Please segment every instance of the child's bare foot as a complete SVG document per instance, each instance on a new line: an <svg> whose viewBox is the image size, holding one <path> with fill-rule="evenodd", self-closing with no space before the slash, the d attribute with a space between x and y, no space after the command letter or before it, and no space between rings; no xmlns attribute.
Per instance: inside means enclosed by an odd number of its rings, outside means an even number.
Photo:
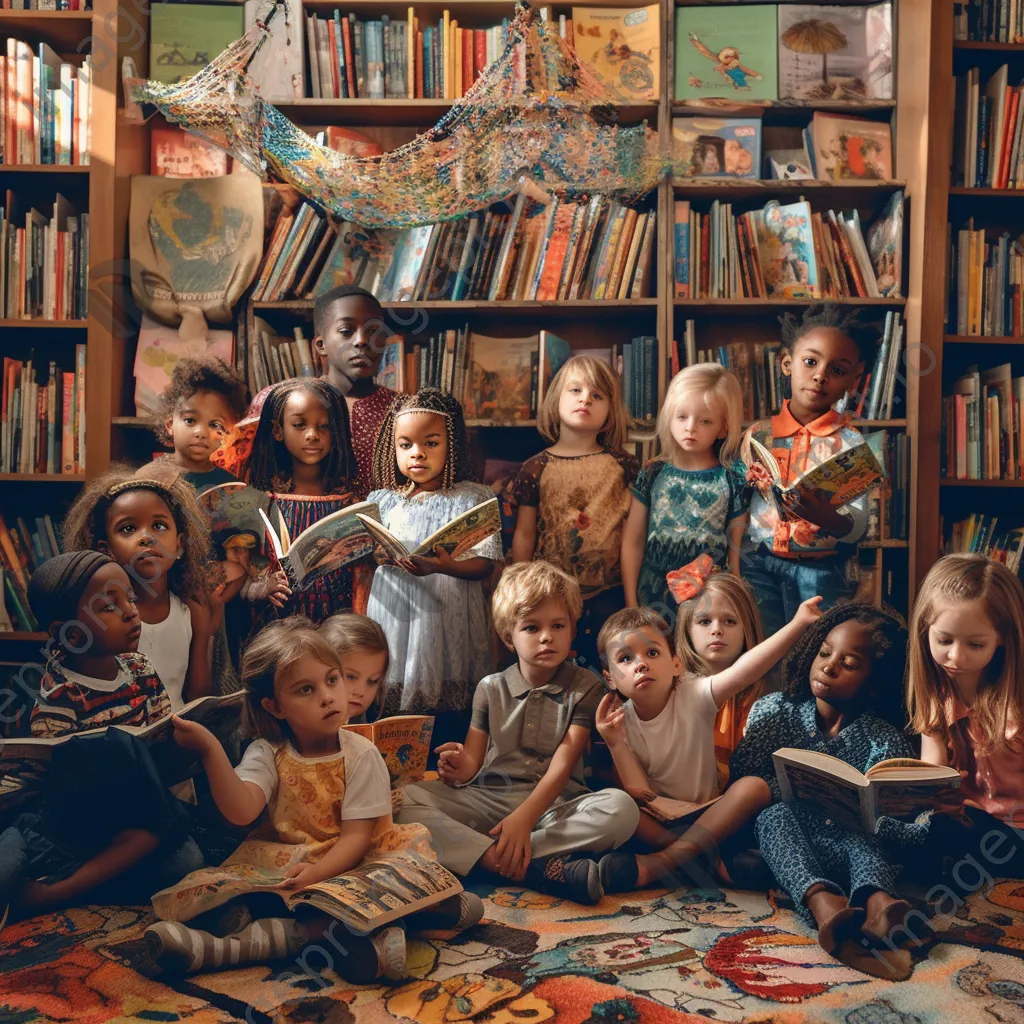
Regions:
<svg viewBox="0 0 1024 1024"><path fill-rule="evenodd" d="M866 905L867 918L862 928L863 935L873 942L879 943L889 948L900 945L900 943L892 943L890 938L894 931L903 931L907 914L912 910L911 905L905 900L895 898L883 891L877 891L868 898ZM904 940L911 937L904 934Z"/></svg>

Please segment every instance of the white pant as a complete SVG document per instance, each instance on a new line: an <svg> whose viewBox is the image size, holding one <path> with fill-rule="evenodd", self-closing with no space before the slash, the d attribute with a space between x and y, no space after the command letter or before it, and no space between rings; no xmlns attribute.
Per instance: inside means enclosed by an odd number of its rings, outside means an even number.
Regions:
<svg viewBox="0 0 1024 1024"><path fill-rule="evenodd" d="M442 865L460 875L466 875L496 839L488 835L490 829L519 806L536 787L533 783L512 782L495 788L476 785L453 789L439 780L405 786L403 807L396 819L399 823L420 823L428 828ZM592 792L573 786L566 791L578 795L557 798L549 809L537 822L531 834L532 858L541 858L577 851L601 852L619 847L633 836L639 820L639 810L634 800L620 790L611 789Z"/></svg>

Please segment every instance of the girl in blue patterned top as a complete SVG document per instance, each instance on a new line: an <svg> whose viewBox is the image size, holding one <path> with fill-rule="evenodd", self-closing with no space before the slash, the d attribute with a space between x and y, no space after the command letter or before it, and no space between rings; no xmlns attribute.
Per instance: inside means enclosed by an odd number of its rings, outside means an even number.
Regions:
<svg viewBox="0 0 1024 1024"><path fill-rule="evenodd" d="M862 605L840 604L823 614L794 646L784 665L785 692L768 694L753 705L744 736L730 762L731 777L758 776L768 783L776 802L781 796L772 755L781 747L794 747L832 755L863 772L887 758L914 756L904 732L903 682L907 659L907 631L902 621L893 613ZM804 801L774 803L759 814L756 823L757 840L768 865L803 915L817 926L820 945L838 959L865 972L894 981L907 978L912 968L908 953L888 942L890 934L902 925L911 906L894 895L898 867L890 864L879 837L844 827L830 817L827 809ZM886 837L896 838L901 823L884 818Z"/></svg>
<svg viewBox="0 0 1024 1024"><path fill-rule="evenodd" d="M658 431L664 455L643 468L632 487L632 503L622 536L621 565L627 607L650 606L669 613L676 605L665 576L707 552L718 566L739 573L740 546L747 524L748 492L745 467L735 460L742 432L742 392L735 376L718 364L696 364L681 371L670 383L658 420Z"/></svg>

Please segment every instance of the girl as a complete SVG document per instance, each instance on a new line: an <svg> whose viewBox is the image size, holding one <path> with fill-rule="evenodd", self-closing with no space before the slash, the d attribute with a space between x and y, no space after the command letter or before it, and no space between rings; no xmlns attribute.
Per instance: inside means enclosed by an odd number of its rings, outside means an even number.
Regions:
<svg viewBox="0 0 1024 1024"><path fill-rule="evenodd" d="M243 720L254 741L235 770L215 737L203 725L174 718L175 740L201 756L215 802L223 815L234 824L248 825L267 810L264 822L221 867L197 871L153 897L154 911L161 921L147 929L146 939L153 957L165 968L183 973L296 956L307 943L326 934L332 942L336 923L313 911L300 918L280 916L280 899L270 893L321 884L352 869L372 855L399 863L407 857L409 872L432 871L435 859L427 831L419 826L395 826L391 819L388 771L371 741L343 729L347 715L348 691L335 653L309 620L295 617L268 625L247 648L241 669L247 692ZM381 975L394 980L405 976L405 937L400 926L382 928L365 938L343 933L345 954L336 966L350 982L366 983ZM478 920L483 905L464 893L432 908L434 918L445 915L447 927L464 927ZM205 924L234 929L225 939L178 923L199 918ZM268 892L245 895L246 914L235 900L262 882ZM276 905L276 916L252 920L253 907L264 912ZM375 871L373 881L384 889L381 902L390 906L386 884Z"/></svg>
<svg viewBox="0 0 1024 1024"><path fill-rule="evenodd" d="M665 576L706 552L717 565L739 573L741 542L747 526L748 489L744 464L735 460L742 431L742 393L736 377L718 364L696 364L683 370L672 379L658 417L658 433L664 455L643 468L632 488L632 501L622 537L621 565L626 606L654 606L670 611L676 604Z"/></svg>
<svg viewBox="0 0 1024 1024"><path fill-rule="evenodd" d="M319 379L304 378L287 381L275 386L264 401L248 467L251 486L270 493L292 538L325 516L359 502L364 496L354 483L355 463L350 441L348 411L344 398L332 385ZM350 564L313 574L287 606L319 623L337 612L364 606L368 564Z"/></svg>
<svg viewBox="0 0 1024 1024"><path fill-rule="evenodd" d="M198 502L195 490L172 467L167 473L154 469L152 479L118 469L88 484L69 511L63 526L64 544L70 549L93 549L108 555L124 567L132 581L142 626L138 650L149 659L166 688L173 710L212 691L211 648L213 629L203 569L211 546L206 514Z"/></svg>
<svg viewBox="0 0 1024 1024"><path fill-rule="evenodd" d="M475 683L493 670L489 618L483 583L502 556L500 537L490 536L475 547L470 556L456 561L440 547L434 557L416 557L379 567L374 575L367 614L381 625L391 644L392 660L386 677L383 715L399 711L447 713L435 723L435 739L454 739L465 726L451 712L466 712ZM378 504L384 526L411 548L458 515L491 497L490 489L473 481L462 409L456 398L435 388L424 388L416 393L397 397L378 435L373 474L381 490L372 491L368 499Z"/></svg>
<svg viewBox="0 0 1024 1024"><path fill-rule="evenodd" d="M383 681L387 674L390 662L388 641L381 626L369 617L355 614L339 614L329 618L320 627L321 633L334 650L342 665L343 675L348 691L348 719L350 723L365 723L368 710L377 704Z"/></svg>
<svg viewBox="0 0 1024 1024"><path fill-rule="evenodd" d="M921 759L960 770L962 779L955 803L962 810L958 817L944 814L933 816L928 835L930 851L957 859L964 853L986 849L979 839L994 832L1011 840L1008 848L1003 839L989 847L1005 846L993 875L1024 878L1024 849L1019 841L1024 819L1024 662L1021 645L1024 634L1024 592L1017 577L1003 565L979 555L950 555L939 560L925 577L914 609L907 695L912 728L921 735Z"/></svg>
<svg viewBox="0 0 1024 1024"><path fill-rule="evenodd" d="M773 800L781 801L772 754L781 747L794 747L830 754L864 772L883 759L913 756L903 731L904 717L899 684L906 670L906 628L895 613L855 604L841 604L829 610L799 639L783 666L785 692L769 694L756 702L730 766L732 777L757 776L770 787ZM832 819L827 808L799 801L774 803L760 813L755 824L758 843L768 865L806 919L817 926L821 948L852 967L890 980L904 980L912 970L909 954L887 942L893 929L901 926L911 906L896 896L895 883L898 869L888 862L879 837L848 829ZM882 832L895 839L903 823L884 818Z"/></svg>
<svg viewBox="0 0 1024 1024"><path fill-rule="evenodd" d="M619 382L607 363L594 357L579 356L569 359L552 380L538 416L538 429L553 445L523 464L512 491L518 508L512 551L513 562L544 558L578 580L584 601L583 614L578 624L575 645L578 664L600 672L596 638L605 619L624 605L620 558L623 526L630 506L629 488L639 471L636 459L623 451L629 422Z"/></svg>

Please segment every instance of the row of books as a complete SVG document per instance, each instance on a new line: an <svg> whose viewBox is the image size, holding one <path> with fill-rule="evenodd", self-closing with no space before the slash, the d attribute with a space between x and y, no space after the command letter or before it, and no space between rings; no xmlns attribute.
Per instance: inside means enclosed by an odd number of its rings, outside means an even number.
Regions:
<svg viewBox="0 0 1024 1024"><path fill-rule="evenodd" d="M868 526L863 540L871 542L890 540L907 540L909 536L910 488L910 440L904 431L878 431L881 437L880 447L884 455L885 480L870 490L868 497Z"/></svg>
<svg viewBox="0 0 1024 1024"><path fill-rule="evenodd" d="M49 515L35 518L32 530L22 516L17 517L12 531L0 516L0 575L3 579L0 588L0 628L35 631L39 625L29 606L26 596L29 576L44 562L62 551L57 532Z"/></svg>
<svg viewBox="0 0 1024 1024"><path fill-rule="evenodd" d="M82 474L85 470L85 379L86 345L80 344L75 347L74 370L62 371L54 360L49 361L48 376L40 382L31 357L26 363L6 356L3 360L2 404L0 410L0 472L15 473Z"/></svg>
<svg viewBox="0 0 1024 1024"><path fill-rule="evenodd" d="M1018 44L1024 43L1024 2L1020 0L958 0L954 4L954 39L958 41L976 41Z"/></svg>
<svg viewBox="0 0 1024 1024"><path fill-rule="evenodd" d="M1024 479L1024 446L1021 435L1021 411L1024 400L1024 377L1014 377L1011 365L1006 363L986 370L972 367L954 383L952 393L943 398L943 476L958 479Z"/></svg>
<svg viewBox="0 0 1024 1024"><path fill-rule="evenodd" d="M975 67L955 78L952 182L953 186L1004 189L1024 188L1024 120L1020 110L1024 81L1015 86L1009 85L1008 66L1004 64L988 80L982 89L979 69Z"/></svg>
<svg viewBox="0 0 1024 1024"><path fill-rule="evenodd" d="M9 10L67 11L92 10L91 0L40 0L0 0L0 10Z"/></svg>
<svg viewBox="0 0 1024 1024"><path fill-rule="evenodd" d="M79 67L64 60L46 43L38 43L35 49L28 43L7 37L5 53L0 55L0 164L30 164L85 165L89 163L91 122L92 57L87 54Z"/></svg>
<svg viewBox="0 0 1024 1024"><path fill-rule="evenodd" d="M355 284L369 289L382 301L621 299L649 296L657 222L654 210L642 212L600 196L579 204L552 199L544 205L519 194L512 208L504 207L446 222L396 231L374 231L343 222L336 234L326 230L316 209L294 211L284 207L275 225L254 294L266 300L309 296L308 285L315 279L311 294L318 295L340 284Z"/></svg>
<svg viewBox="0 0 1024 1024"><path fill-rule="evenodd" d="M89 213L75 214L69 201L58 192L48 215L31 206L26 206L19 196L7 189L4 208L0 212L0 317L16 319L83 320L87 312L89 225Z"/></svg>
<svg viewBox="0 0 1024 1024"><path fill-rule="evenodd" d="M272 327L260 318L255 318L252 334L249 340L248 363L248 382L250 394L254 395L267 386L296 377L314 377L320 375L320 363L301 327L294 327L292 338L281 337L275 333Z"/></svg>
<svg viewBox="0 0 1024 1024"><path fill-rule="evenodd" d="M676 298L825 298L896 297L901 294L903 213L903 193L898 192L865 236L858 211L814 213L806 201L784 205L772 200L763 209L736 214L731 203L714 200L707 214L695 211L688 200L676 200L674 214L674 277Z"/></svg>
<svg viewBox="0 0 1024 1024"><path fill-rule="evenodd" d="M943 529L945 540L945 553L980 553L993 560L1003 563L1013 572L1019 573L1024 545L1024 527L1004 528L999 530L999 517L973 512L967 519L952 523L948 533Z"/></svg>
<svg viewBox="0 0 1024 1024"><path fill-rule="evenodd" d="M954 241L951 228L949 275L950 303L948 322L956 325L956 334L960 336L1020 336L1024 331L1024 236L1014 239L1005 231L995 243L987 242L984 229L974 229L972 219L958 232Z"/></svg>

